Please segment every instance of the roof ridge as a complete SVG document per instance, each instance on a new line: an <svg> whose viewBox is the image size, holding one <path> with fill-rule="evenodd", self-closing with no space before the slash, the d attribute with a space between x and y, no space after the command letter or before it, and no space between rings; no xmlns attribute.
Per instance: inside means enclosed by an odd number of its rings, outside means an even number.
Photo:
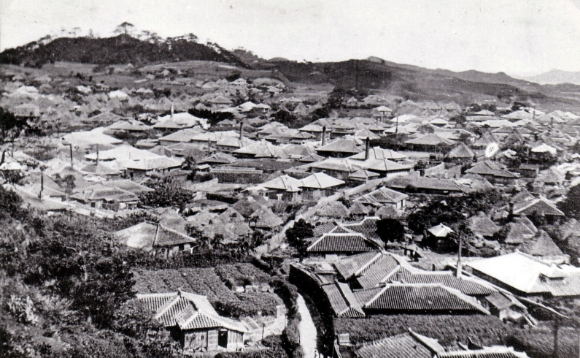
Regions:
<svg viewBox="0 0 580 358"><path fill-rule="evenodd" d="M160 308L154 317L156 319L158 319L164 314L173 306L179 302L179 299L180 301L182 297L178 294L179 295L176 295L174 299L167 302Z"/></svg>
<svg viewBox="0 0 580 358"><path fill-rule="evenodd" d="M487 315L488 315L492 314L480 304L479 303L476 299L471 298L471 297L464 294L460 291L457 289L446 286L442 284L438 284L438 286L449 292L461 300L471 305Z"/></svg>
<svg viewBox="0 0 580 358"><path fill-rule="evenodd" d="M363 271L378 260L383 254L382 252L378 252L373 258L363 265L356 271L355 271L353 275L356 276L360 275L362 271Z"/></svg>

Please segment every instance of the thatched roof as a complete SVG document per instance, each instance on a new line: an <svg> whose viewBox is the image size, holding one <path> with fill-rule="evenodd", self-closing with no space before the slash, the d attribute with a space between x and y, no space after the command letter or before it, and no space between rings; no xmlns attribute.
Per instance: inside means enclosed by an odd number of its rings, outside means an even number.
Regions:
<svg viewBox="0 0 580 358"><path fill-rule="evenodd" d="M348 216L349 213L348 210L341 202L336 201L331 203L330 203L323 207L318 210L317 214L322 217L341 218Z"/></svg>

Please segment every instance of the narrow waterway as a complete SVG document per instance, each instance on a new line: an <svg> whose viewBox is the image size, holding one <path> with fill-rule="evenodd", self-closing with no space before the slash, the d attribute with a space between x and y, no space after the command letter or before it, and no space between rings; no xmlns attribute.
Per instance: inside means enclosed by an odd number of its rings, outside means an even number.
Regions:
<svg viewBox="0 0 580 358"><path fill-rule="evenodd" d="M300 342L304 352L304 358L315 358L316 354L317 338L317 332L316 328L306 304L304 299L300 294L297 301L299 312L301 316L301 321L299 325L300 333Z"/></svg>

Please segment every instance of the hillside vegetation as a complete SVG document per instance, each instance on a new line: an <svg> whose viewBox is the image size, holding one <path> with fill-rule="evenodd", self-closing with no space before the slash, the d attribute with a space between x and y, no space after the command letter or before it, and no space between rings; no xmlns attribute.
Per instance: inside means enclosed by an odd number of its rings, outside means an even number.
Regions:
<svg viewBox="0 0 580 358"><path fill-rule="evenodd" d="M141 40L122 33L116 37L104 38L90 38L86 37L68 38L59 38L47 43L39 41L30 43L24 46L6 50L0 53L0 63L23 65L33 67L41 67L45 64L60 61L108 65L117 64L126 64L141 65L160 62L171 62L192 60L213 61L233 63L246 68L246 65L234 55L215 44L206 45L184 39L169 39L154 42Z"/></svg>

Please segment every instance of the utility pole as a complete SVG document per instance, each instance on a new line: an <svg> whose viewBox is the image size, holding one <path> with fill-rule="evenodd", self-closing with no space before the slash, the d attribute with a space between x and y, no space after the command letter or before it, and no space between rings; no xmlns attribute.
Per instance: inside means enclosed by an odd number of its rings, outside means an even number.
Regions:
<svg viewBox="0 0 580 358"><path fill-rule="evenodd" d="M73 152L72 143L69 143L70 153L70 159L71 165L71 169L73 169Z"/></svg>
<svg viewBox="0 0 580 358"><path fill-rule="evenodd" d="M456 277L459 278L461 277L462 265L461 259L462 243L462 238L460 233L459 236L459 242L458 257L457 266Z"/></svg>

